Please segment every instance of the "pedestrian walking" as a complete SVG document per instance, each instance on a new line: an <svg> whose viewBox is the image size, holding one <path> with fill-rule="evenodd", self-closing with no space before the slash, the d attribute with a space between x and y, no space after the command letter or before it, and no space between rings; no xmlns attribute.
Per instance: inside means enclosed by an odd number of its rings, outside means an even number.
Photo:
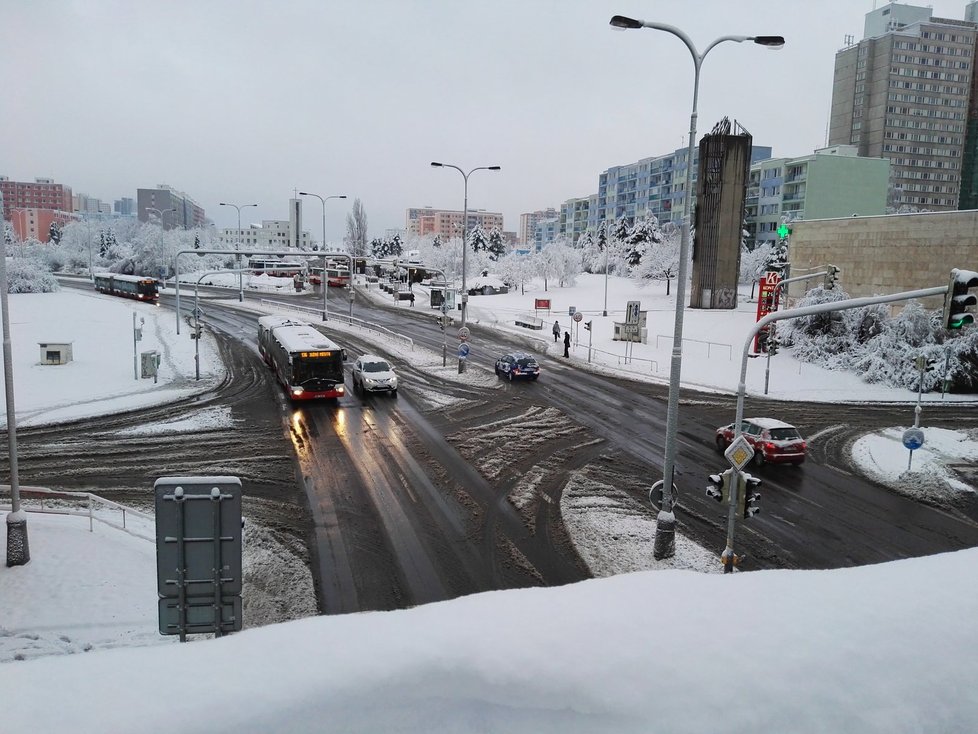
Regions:
<svg viewBox="0 0 978 734"><path fill-rule="evenodd" d="M559 340L560 330L559 322L555 321L553 326L552 331L554 338L555 343Z"/></svg>
<svg viewBox="0 0 978 734"><path fill-rule="evenodd" d="M564 357L569 357L569 351L571 339L569 332L565 331L564 333L564 337L563 341L564 345Z"/></svg>
<svg viewBox="0 0 978 734"><path fill-rule="evenodd" d="M410 298L409 299L411 308L412 307L414 307L415 303L415 295L412 290L410 294Z"/></svg>

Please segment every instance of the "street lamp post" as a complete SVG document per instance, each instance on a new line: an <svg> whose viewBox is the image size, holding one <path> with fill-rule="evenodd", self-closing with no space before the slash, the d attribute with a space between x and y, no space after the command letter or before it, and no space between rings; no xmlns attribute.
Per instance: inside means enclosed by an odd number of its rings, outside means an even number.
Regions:
<svg viewBox="0 0 978 734"><path fill-rule="evenodd" d="M299 192L299 195L306 196L314 196L320 199L322 206L322 251L327 252L326 241L326 206L325 202L330 199L346 199L347 195L333 195L324 197L315 193L309 192ZM327 305L328 286L326 274L326 264L324 259L324 264L321 283L323 290L323 320L327 320L328 303ZM351 280L350 283L350 317L352 320L352 298L353 288L352 281L353 269L351 266L350 271Z"/></svg>
<svg viewBox="0 0 978 734"><path fill-rule="evenodd" d="M13 377L6 266L6 244L0 254L0 319L2 323L2 344L7 425L7 434L11 498L11 512L6 515L7 542L6 547L6 563L8 567L27 564L30 558L27 523L27 513L21 508L18 463L15 401ZM0 192L0 212L3 208L3 198Z"/></svg>
<svg viewBox="0 0 978 734"><path fill-rule="evenodd" d="M147 207L146 212L152 211L157 213L159 217L161 230L160 235L160 251L161 263L165 264L163 236L165 225L165 213L178 211L174 208L170 208L161 210L157 208Z"/></svg>
<svg viewBox="0 0 978 734"><path fill-rule="evenodd" d="M491 166L477 167L472 169L467 173L461 168L455 165L436 162L431 162L431 167L446 167L455 169L463 176L464 184L463 222L462 229L462 288L461 301L462 305L461 314L461 326L466 327L467 305L468 296L466 286L467 218L467 190L468 176L478 170L483 170L498 171L502 169L499 165Z"/></svg>
<svg viewBox="0 0 978 734"><path fill-rule="evenodd" d="M241 268L240 254L241 224L241 209L248 207L257 207L258 203L239 205L232 203L219 202L219 206L235 207L237 214L238 225L237 232L237 236L235 244L235 249L238 253L236 256L236 264L239 276L239 302L243 302L243 271Z"/></svg>
<svg viewBox="0 0 978 734"><path fill-rule="evenodd" d="M686 279L689 244L690 217L692 206L692 172L696 133L698 92L701 66L707 54L717 45L726 41L742 42L749 41L775 50L784 46L784 38L780 36L751 36L731 35L721 36L709 44L702 54L698 53L691 39L680 29L666 24L643 21L617 15L610 20L612 28L624 30L646 28L668 32L681 39L691 54L694 65L694 84L687 153L682 226L676 295L674 334L672 348L663 475L662 499L658 516L653 552L655 559L672 557L675 553L675 517L673 513L674 470L677 439L678 408L682 355L682 342Z"/></svg>

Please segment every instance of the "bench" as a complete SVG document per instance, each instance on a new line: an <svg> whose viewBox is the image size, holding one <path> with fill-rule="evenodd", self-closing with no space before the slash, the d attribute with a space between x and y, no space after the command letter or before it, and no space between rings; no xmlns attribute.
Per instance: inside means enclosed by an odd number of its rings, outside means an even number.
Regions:
<svg viewBox="0 0 978 734"><path fill-rule="evenodd" d="M534 330L543 330L543 320L536 317L522 315L515 318L515 325Z"/></svg>

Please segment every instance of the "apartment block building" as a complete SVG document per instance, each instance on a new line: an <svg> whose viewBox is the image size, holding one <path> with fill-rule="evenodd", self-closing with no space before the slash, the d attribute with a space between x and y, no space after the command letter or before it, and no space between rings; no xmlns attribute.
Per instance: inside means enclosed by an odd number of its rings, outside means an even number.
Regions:
<svg viewBox="0 0 978 734"><path fill-rule="evenodd" d="M554 219L558 217L558 213L556 209L552 208L526 213L520 214L519 243L523 245L528 245L536 240L536 229L538 222L543 220Z"/></svg>
<svg viewBox="0 0 978 734"><path fill-rule="evenodd" d="M60 226L74 219L72 203L72 191L70 187L55 182L49 178L37 178L32 182L11 181L8 176L0 176L0 191L3 201L3 219L10 222L17 237L22 240L34 238L42 242L49 241L50 225L55 222Z"/></svg>
<svg viewBox="0 0 978 734"><path fill-rule="evenodd" d="M771 158L751 165L745 208L746 227L751 239L760 243L777 240L776 230L781 221L879 215L886 213L891 164L889 159L859 157L855 145L838 145L816 150L813 154L794 158Z"/></svg>
<svg viewBox="0 0 978 734"><path fill-rule="evenodd" d="M860 157L882 157L890 160L892 180L887 204L895 208L909 206L935 211L950 210L978 205L976 179L978 137L971 121L976 119L975 71L978 3L972 2L965 9L966 20L933 17L930 8L890 3L866 15L865 37L836 53L828 145L855 145Z"/></svg>
<svg viewBox="0 0 978 734"><path fill-rule="evenodd" d="M139 221L159 223L160 217L156 210L166 212L163 217L163 229L171 229L175 227L190 229L204 226L206 221L204 209L187 195L165 184L160 184L154 189L137 188L136 210Z"/></svg>
<svg viewBox="0 0 978 734"><path fill-rule="evenodd" d="M453 237L461 237L464 211L434 209L430 207L422 208L410 208L406 210L406 218L405 229L409 234L422 236L431 235L437 235L444 239L449 239ZM488 212L481 210L468 210L466 230L471 231L474 227L479 226L488 232L495 228L503 232L503 214L495 212Z"/></svg>

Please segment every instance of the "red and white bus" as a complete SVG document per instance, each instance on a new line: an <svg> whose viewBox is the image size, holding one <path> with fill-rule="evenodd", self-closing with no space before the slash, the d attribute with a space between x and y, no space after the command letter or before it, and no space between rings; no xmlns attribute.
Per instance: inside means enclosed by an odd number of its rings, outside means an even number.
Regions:
<svg viewBox="0 0 978 734"><path fill-rule="evenodd" d="M323 399L335 399L345 394L343 363L347 358L344 350L308 323L280 316L264 316L259 318L258 335L259 352L266 363L273 369L292 400Z"/></svg>
<svg viewBox="0 0 978 734"><path fill-rule="evenodd" d="M349 268L347 266L331 265L326 268L327 285L333 287L346 287L350 285L351 279Z"/></svg>

